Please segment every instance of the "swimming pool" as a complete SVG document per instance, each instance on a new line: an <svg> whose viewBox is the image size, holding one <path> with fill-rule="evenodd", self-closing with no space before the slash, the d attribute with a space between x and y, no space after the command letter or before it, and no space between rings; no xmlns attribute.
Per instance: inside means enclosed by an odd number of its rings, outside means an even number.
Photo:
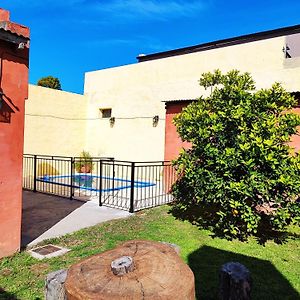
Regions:
<svg viewBox="0 0 300 300"><path fill-rule="evenodd" d="M77 188L82 190L86 190L90 191L99 192L100 183L101 177L99 176L87 174L80 174L80 173L72 176L68 175L57 175L49 176L49 175L38 177L37 181L46 183L50 183L63 186ZM115 178L103 176L102 179L102 192L118 191L119 190L131 188L131 180L120 178ZM144 188L153 186L157 185L155 183L143 181L134 181L134 188Z"/></svg>

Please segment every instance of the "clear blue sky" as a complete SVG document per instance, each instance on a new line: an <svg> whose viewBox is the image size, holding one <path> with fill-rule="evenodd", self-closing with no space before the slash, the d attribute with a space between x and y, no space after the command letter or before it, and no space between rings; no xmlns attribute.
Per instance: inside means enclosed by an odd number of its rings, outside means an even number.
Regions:
<svg viewBox="0 0 300 300"><path fill-rule="evenodd" d="M141 53L148 54L197 44L230 37L288 26L300 24L300 0L281 1L283 0L248 1L236 0L232 1L212 0L185 1L180 0L29 0L1 0L0 6L11 11L11 20L31 27L30 72L30 83L36 83L39 78L50 75L60 78L63 90L79 93L83 93L84 75L86 71L97 70L136 62L136 56Z"/></svg>

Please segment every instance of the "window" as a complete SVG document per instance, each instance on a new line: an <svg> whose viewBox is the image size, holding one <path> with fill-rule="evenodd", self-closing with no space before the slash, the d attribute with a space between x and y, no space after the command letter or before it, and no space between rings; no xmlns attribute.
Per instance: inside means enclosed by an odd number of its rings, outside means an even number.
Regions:
<svg viewBox="0 0 300 300"><path fill-rule="evenodd" d="M112 109L110 108L103 108L101 109L100 110L100 117L103 118L111 118Z"/></svg>

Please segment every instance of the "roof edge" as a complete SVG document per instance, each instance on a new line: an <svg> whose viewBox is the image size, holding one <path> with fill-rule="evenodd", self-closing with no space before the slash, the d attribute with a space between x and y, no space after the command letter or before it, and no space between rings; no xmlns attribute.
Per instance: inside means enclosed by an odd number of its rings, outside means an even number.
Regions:
<svg viewBox="0 0 300 300"><path fill-rule="evenodd" d="M0 28L0 41L3 41L15 44L21 49L22 49L25 47L29 48L29 38L24 37L3 29L4 28Z"/></svg>
<svg viewBox="0 0 300 300"><path fill-rule="evenodd" d="M29 28L25 26L15 23L8 21L0 21L0 28L4 30L5 31L10 32L10 33L29 40L30 33L29 32Z"/></svg>
<svg viewBox="0 0 300 300"><path fill-rule="evenodd" d="M165 103L178 102L190 102L197 101L200 99L198 98L195 98L191 99L171 99L160 101Z"/></svg>
<svg viewBox="0 0 300 300"><path fill-rule="evenodd" d="M265 31L249 34L239 36L225 39L218 40L201 44L176 49L172 50L145 55L137 56L138 62L142 62L147 61L158 59L187 54L219 48L240 44L271 38L299 33L300 33L300 25L293 25L295 26L284 27L282 28Z"/></svg>

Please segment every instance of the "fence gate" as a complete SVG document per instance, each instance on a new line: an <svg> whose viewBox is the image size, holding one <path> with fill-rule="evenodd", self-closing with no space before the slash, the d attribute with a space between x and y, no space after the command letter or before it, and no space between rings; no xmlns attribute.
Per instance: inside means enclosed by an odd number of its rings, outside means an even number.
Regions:
<svg viewBox="0 0 300 300"><path fill-rule="evenodd" d="M146 162L114 161L101 160L100 165L100 170L99 205L103 205L121 208L132 212L151 207L162 205L172 201L172 197L170 194L171 185L175 182L175 172L170 162L165 161L153 162Z"/></svg>

